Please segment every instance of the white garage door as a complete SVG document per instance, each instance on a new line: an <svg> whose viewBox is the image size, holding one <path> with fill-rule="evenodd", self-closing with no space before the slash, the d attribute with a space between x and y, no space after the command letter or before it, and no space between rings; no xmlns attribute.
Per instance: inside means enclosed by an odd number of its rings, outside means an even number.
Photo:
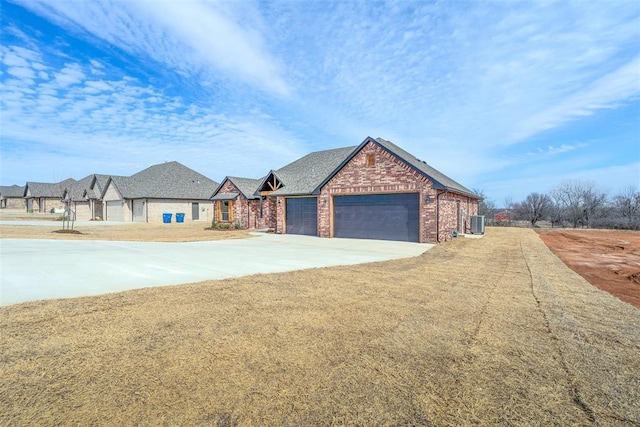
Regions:
<svg viewBox="0 0 640 427"><path fill-rule="evenodd" d="M107 215L106 218L107 221L124 221L123 206L123 201L107 201L106 204Z"/></svg>

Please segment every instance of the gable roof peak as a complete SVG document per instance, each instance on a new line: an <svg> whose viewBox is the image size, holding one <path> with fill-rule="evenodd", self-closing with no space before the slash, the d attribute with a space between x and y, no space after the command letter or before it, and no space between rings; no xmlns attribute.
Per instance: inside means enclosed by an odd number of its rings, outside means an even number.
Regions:
<svg viewBox="0 0 640 427"><path fill-rule="evenodd" d="M434 188L453 192L474 198L478 198L477 194L441 172L429 165L425 161L421 160L390 141L384 139L379 137L373 140L379 145L399 158L420 172L433 182Z"/></svg>

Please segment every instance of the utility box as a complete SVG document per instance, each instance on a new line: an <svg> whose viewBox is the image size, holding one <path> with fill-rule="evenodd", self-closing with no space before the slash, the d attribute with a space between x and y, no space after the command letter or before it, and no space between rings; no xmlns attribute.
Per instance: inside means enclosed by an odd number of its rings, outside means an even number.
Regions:
<svg viewBox="0 0 640 427"><path fill-rule="evenodd" d="M477 215L475 216L471 216L471 233L474 234L484 234L485 232L485 216L481 215Z"/></svg>

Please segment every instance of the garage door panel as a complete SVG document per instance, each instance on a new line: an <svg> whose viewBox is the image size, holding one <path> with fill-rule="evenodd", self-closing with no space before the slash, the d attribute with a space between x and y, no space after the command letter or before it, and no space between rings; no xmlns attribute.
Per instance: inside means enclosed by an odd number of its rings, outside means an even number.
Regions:
<svg viewBox="0 0 640 427"><path fill-rule="evenodd" d="M106 204L107 217L107 221L124 221L124 216L123 203L120 201L107 201Z"/></svg>
<svg viewBox="0 0 640 427"><path fill-rule="evenodd" d="M299 234L317 236L317 198L288 198L286 201L286 233L291 234Z"/></svg>
<svg viewBox="0 0 640 427"><path fill-rule="evenodd" d="M338 196L334 197L334 237L408 241L419 242L419 195L415 193L403 193L401 194Z"/></svg>

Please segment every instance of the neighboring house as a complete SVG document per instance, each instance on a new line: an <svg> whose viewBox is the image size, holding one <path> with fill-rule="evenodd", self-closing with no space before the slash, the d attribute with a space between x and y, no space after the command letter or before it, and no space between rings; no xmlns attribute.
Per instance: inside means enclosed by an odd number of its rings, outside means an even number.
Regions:
<svg viewBox="0 0 640 427"><path fill-rule="evenodd" d="M26 206L27 212L40 213L51 213L54 211L64 211L63 197L67 189L74 187L78 183L74 179L70 178L58 183L50 183L28 182L25 187L23 195L26 201Z"/></svg>
<svg viewBox="0 0 640 427"><path fill-rule="evenodd" d="M0 209L26 209L26 202L24 198L24 193L25 187L23 186L14 185L10 186L0 186Z"/></svg>
<svg viewBox="0 0 640 427"><path fill-rule="evenodd" d="M89 186L84 190L83 197L89 202L89 206L91 213L91 219L96 220L100 220L104 218L104 204L101 198L104 190L111 175L93 174Z"/></svg>
<svg viewBox="0 0 640 427"><path fill-rule="evenodd" d="M89 197L89 195L93 195L93 191L89 188L96 175L90 175L72 183L65 189L62 197L64 202L69 202L70 218L79 221L95 220L96 216L94 212L94 200Z"/></svg>
<svg viewBox="0 0 640 427"><path fill-rule="evenodd" d="M216 190L211 198L214 204L214 220L217 222L227 222L238 226L241 228L268 228L270 224L275 223L275 199L266 199L265 197L255 194L263 179L255 179L235 177L226 177Z"/></svg>
<svg viewBox="0 0 640 427"><path fill-rule="evenodd" d="M109 176L99 197L103 201L104 220L112 221L163 222L163 213L171 213L174 222L176 213L184 213L187 220L212 220L212 204L209 199L218 186L216 182L197 172L177 162L173 161L152 166L129 177Z"/></svg>
<svg viewBox="0 0 640 427"><path fill-rule="evenodd" d="M275 207L275 218L269 215L265 221L278 233L316 235L322 237L362 238L422 242L439 242L451 239L454 233L470 233L470 216L477 214L479 196L473 192L389 141L367 137L359 146L342 148L311 153L278 170L273 170L261 181L254 195L263 197L262 204ZM234 181L229 179L227 188L220 188L214 198L236 193L230 186ZM233 212L226 217L230 223L236 217Z"/></svg>
<svg viewBox="0 0 640 427"><path fill-rule="evenodd" d="M493 215L493 219L496 221L507 221L511 219L511 212L508 210L503 210L498 212Z"/></svg>

